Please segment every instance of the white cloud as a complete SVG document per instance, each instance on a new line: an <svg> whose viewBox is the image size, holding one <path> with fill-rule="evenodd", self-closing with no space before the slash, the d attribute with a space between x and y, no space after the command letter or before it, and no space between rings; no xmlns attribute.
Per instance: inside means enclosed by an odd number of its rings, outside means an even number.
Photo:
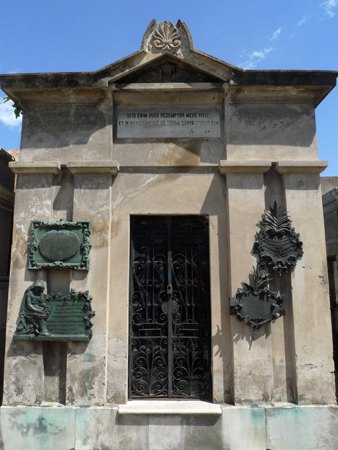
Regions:
<svg viewBox="0 0 338 450"><path fill-rule="evenodd" d="M12 107L13 103L11 100L5 103L4 104L2 98L0 98L0 122L6 126L10 128L17 128L21 126L22 121L22 117L16 118L14 112L14 108Z"/></svg>
<svg viewBox="0 0 338 450"><path fill-rule="evenodd" d="M248 58L246 62L242 65L244 69L252 69L261 61L266 58L267 54L273 50L275 50L271 47L265 47L263 50L259 51L252 51L249 55L248 53Z"/></svg>
<svg viewBox="0 0 338 450"><path fill-rule="evenodd" d="M281 27L279 28L275 31L270 39L270 41L277 39L278 39L278 38L280 34L282 29Z"/></svg>
<svg viewBox="0 0 338 450"><path fill-rule="evenodd" d="M325 10L328 16L331 18L335 16L335 12L334 10L338 5L338 0L327 0L321 4L320 3L320 7L324 7Z"/></svg>
<svg viewBox="0 0 338 450"><path fill-rule="evenodd" d="M307 16L303 16L301 20L297 23L297 26L300 26L304 24L307 20L308 19Z"/></svg>

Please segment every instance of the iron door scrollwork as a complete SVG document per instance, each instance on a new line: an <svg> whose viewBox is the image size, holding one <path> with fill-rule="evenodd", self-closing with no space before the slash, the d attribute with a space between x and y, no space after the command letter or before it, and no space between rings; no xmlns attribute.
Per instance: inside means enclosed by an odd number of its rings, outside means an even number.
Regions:
<svg viewBox="0 0 338 450"><path fill-rule="evenodd" d="M132 218L130 327L129 394L131 398L190 398L209 399L211 394L210 357L210 310L209 265L209 238L208 219L204 216L175 216L171 217L157 216L140 216Z"/></svg>

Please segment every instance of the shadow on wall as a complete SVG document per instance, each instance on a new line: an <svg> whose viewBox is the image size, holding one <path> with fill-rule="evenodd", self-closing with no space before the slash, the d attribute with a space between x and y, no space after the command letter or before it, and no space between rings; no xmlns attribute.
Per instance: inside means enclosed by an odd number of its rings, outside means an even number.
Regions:
<svg viewBox="0 0 338 450"><path fill-rule="evenodd" d="M9 281L9 274L12 232L14 201L14 190L15 176L8 167L8 163L15 159L0 147L0 234L1 238L0 243L0 401L2 404L4 362L5 344L6 329L7 309Z"/></svg>

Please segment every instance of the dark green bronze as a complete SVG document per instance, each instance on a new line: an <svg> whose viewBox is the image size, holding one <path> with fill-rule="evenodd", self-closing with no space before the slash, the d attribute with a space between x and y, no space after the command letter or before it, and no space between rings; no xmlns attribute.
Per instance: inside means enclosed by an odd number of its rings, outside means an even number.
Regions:
<svg viewBox="0 0 338 450"><path fill-rule="evenodd" d="M254 270L250 276L250 284L242 282L242 289L238 289L234 298L230 297L230 314L236 314L239 320L242 320L253 327L255 333L264 323L273 322L281 316L285 315L284 298L278 293L270 291L269 286L269 278L264 265L260 265Z"/></svg>
<svg viewBox="0 0 338 450"><path fill-rule="evenodd" d="M50 315L50 308L46 302L46 296L44 293L44 284L40 281L35 281L25 292L22 301L19 316L19 323L16 330L16 334L31 336L49 336L50 334L47 328L47 321Z"/></svg>
<svg viewBox="0 0 338 450"><path fill-rule="evenodd" d="M43 268L53 268L57 270L66 269L85 270L89 270L89 253L91 246L89 239L91 232L91 221L84 221L70 222L62 220L58 222L52 222L32 221L30 227L30 235L28 268L31 270L39 270Z"/></svg>
<svg viewBox="0 0 338 450"><path fill-rule="evenodd" d="M48 295L44 294L44 286L41 281L37 281L25 291L20 309L19 320L16 331L14 335L14 340L62 341L89 341L92 335L92 326L91 319L95 314L91 306L91 298L88 291L82 292L77 292L73 290L66 294L52 294Z"/></svg>
<svg viewBox="0 0 338 450"><path fill-rule="evenodd" d="M260 230L255 237L255 243L253 249L253 253L257 255L261 263L272 267L273 271L277 272L279 276L288 271L288 267L294 268L298 260L303 256L302 243L299 239L299 235L292 226L291 221L284 207L274 202L274 206L269 208L269 211L265 211L261 221L259 223Z"/></svg>
<svg viewBox="0 0 338 450"><path fill-rule="evenodd" d="M296 264L303 254L302 243L299 239L299 235L295 231L284 207L274 202L274 205L265 212L259 224L260 230L256 235L253 251L258 260L257 265L250 277L250 284L242 283L242 289L237 290L235 297L230 297L230 314L236 314L238 318L253 327L255 334L259 327L268 322L273 322L281 316L285 315L284 298L279 293L270 291L269 286L270 277L269 279L268 266L280 276L288 271L288 268L293 268Z"/></svg>

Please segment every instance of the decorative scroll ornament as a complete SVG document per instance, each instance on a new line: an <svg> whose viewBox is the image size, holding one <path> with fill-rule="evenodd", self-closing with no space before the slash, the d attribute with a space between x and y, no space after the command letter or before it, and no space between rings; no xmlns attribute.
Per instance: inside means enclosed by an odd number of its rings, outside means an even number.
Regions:
<svg viewBox="0 0 338 450"><path fill-rule="evenodd" d="M154 47L158 50L162 50L177 51L181 46L181 37L179 32L176 26L170 22L164 21L159 24L154 31L153 36L153 43Z"/></svg>
<svg viewBox="0 0 338 450"><path fill-rule="evenodd" d="M269 211L265 211L262 219L259 223L261 230L255 235L255 243L253 249L253 253L257 255L261 263L272 267L273 271L277 272L279 276L284 272L288 272L288 267L295 267L297 260L303 256L302 243L299 239L299 234L296 233L286 212L282 205L278 206L275 201L273 207L269 207Z"/></svg>
<svg viewBox="0 0 338 450"><path fill-rule="evenodd" d="M80 221L72 222L60 220L59 222L54 222L32 221L30 227L30 234L28 268L31 270L39 270L43 268L53 268L57 270L66 269L85 270L89 270L89 254L91 247L89 239L91 232L91 222L87 221Z"/></svg>
<svg viewBox="0 0 338 450"><path fill-rule="evenodd" d="M44 284L40 281L36 281L29 287L25 291L22 301L19 316L19 321L14 336L14 340L64 341L89 341L92 335L92 326L91 319L96 315L92 309L91 304L92 299L88 292L77 292L73 290L66 294L44 294Z"/></svg>
<svg viewBox="0 0 338 450"><path fill-rule="evenodd" d="M264 323L273 322L281 316L285 315L284 298L279 292L272 292L269 288L269 283L270 279L264 265L258 265L256 269L254 267L250 279L250 284L242 282L242 289L238 289L235 296L230 298L230 314L236 314L238 319L253 327L255 333Z"/></svg>

